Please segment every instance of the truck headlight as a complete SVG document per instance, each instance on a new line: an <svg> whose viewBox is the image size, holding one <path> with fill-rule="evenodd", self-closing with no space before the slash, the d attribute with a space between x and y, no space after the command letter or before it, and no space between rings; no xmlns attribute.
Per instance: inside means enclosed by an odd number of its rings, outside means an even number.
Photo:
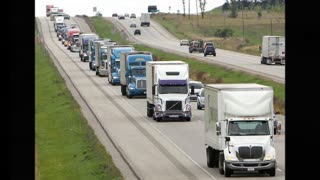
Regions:
<svg viewBox="0 0 320 180"><path fill-rule="evenodd" d="M162 106L160 104L156 104L155 106L155 110L158 111L162 111Z"/></svg>
<svg viewBox="0 0 320 180"><path fill-rule="evenodd" d="M225 153L225 157L227 161L237 161L238 160L236 156L235 158L235 155L231 153L227 153L226 155Z"/></svg>
<svg viewBox="0 0 320 180"><path fill-rule="evenodd" d="M186 104L185 111L191 111L191 105L190 104Z"/></svg>
<svg viewBox="0 0 320 180"><path fill-rule="evenodd" d="M268 154L270 155L266 155L264 158L264 160L268 161L269 160L274 160L275 158L276 157L272 154Z"/></svg>

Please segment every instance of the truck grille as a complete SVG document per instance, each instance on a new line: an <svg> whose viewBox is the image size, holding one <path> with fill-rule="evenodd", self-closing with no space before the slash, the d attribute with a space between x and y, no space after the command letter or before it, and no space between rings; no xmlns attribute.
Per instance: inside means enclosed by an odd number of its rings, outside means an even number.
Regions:
<svg viewBox="0 0 320 180"><path fill-rule="evenodd" d="M167 101L166 104L166 110L182 110L182 102L180 101Z"/></svg>
<svg viewBox="0 0 320 180"><path fill-rule="evenodd" d="M136 85L137 85L137 89L146 89L146 80L145 79L143 80L137 80Z"/></svg>
<svg viewBox="0 0 320 180"><path fill-rule="evenodd" d="M239 147L238 152L238 157L242 159L258 159L262 158L263 152L263 148L260 146L254 146L250 147L246 146L241 146L243 147Z"/></svg>

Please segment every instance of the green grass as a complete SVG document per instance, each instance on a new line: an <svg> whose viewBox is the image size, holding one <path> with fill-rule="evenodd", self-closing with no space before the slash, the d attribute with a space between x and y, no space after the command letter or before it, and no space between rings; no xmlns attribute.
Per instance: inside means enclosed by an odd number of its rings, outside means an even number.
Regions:
<svg viewBox="0 0 320 180"><path fill-rule="evenodd" d="M152 52L154 59L158 61L165 60L179 60L187 62L189 64L190 74L190 78L196 80L206 83L257 83L273 87L274 91L274 104L275 110L280 112L281 114L285 114L285 85L277 83L260 77L237 71L230 70L223 67L217 66L203 62L197 60L192 58L188 58L181 56L169 53L142 45L133 45L136 50L143 51L148 51ZM100 33L105 33L114 29L112 23L106 20L101 18L104 21L98 21L101 23L105 23L109 25L109 29L105 29L97 28L98 27L97 21L92 21L92 24L96 29L96 33L100 36ZM98 25L102 26L101 24ZM113 39L118 40L119 39Z"/></svg>
<svg viewBox="0 0 320 180"><path fill-rule="evenodd" d="M37 179L53 179L51 180L61 179L76 180L81 179L85 180L90 179L118 180L123 178L120 172L112 162L112 157L106 151L95 135L93 131L82 114L79 107L68 90L63 79L57 71L48 54L40 44L36 43L35 46L35 107L35 121L36 167Z"/></svg>
<svg viewBox="0 0 320 180"><path fill-rule="evenodd" d="M118 42L121 44L126 44L128 43L126 40L121 37L121 33L115 28L111 22L107 21L103 18L95 16L89 18L92 24L94 24L94 27L97 33L98 32L99 36L103 38L109 38Z"/></svg>

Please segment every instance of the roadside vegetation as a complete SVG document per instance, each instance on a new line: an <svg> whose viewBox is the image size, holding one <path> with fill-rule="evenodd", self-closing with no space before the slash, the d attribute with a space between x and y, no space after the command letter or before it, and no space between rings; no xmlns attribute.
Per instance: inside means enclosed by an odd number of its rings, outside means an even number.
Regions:
<svg viewBox="0 0 320 180"><path fill-rule="evenodd" d="M207 84L210 83L257 83L267 85L273 87L274 91L274 104L275 110L280 112L281 114L285 114L285 86L282 84L276 83L270 80L267 80L261 77L247 74L242 72L232 70L219 66L210 64L196 60L192 58L188 58L169 53L142 45L133 44L136 50L147 51L153 52L152 53L155 61L164 60L179 60L187 62L189 64L190 72L190 78L196 80L200 81ZM91 17L86 19L88 23L95 28L96 33L100 36L104 38L111 38L111 39L119 42L123 41L123 37L117 35L117 33L121 35L122 34L118 31L115 36L108 36L105 34L110 34L110 32L114 32L116 29L111 22L106 20L101 17ZM101 23L105 24L107 25L101 25Z"/></svg>
<svg viewBox="0 0 320 180"><path fill-rule="evenodd" d="M166 13L153 14L151 18L159 23L175 36L180 39L201 39L214 42L216 47L222 49L240 52L260 56L259 46L261 46L262 40L262 36L267 35L276 35L285 36L285 5L283 0L268 0L261 2L243 0L241 1L230 0L220 7L203 13L203 19L201 14L197 16L195 15L189 15L182 12L181 14L173 13L170 14Z"/></svg>
<svg viewBox="0 0 320 180"><path fill-rule="evenodd" d="M112 158L106 151L95 135L93 131L82 114L79 106L67 88L63 79L57 70L44 47L39 40L39 33L36 27L35 38L35 128L35 179L39 180L44 179L92 179L117 180L124 179L121 173L113 163Z"/></svg>

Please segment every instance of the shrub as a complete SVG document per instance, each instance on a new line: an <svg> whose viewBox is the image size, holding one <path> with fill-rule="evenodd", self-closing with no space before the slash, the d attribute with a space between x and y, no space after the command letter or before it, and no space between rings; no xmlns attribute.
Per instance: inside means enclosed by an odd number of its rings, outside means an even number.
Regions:
<svg viewBox="0 0 320 180"><path fill-rule="evenodd" d="M226 29L217 29L214 34L215 36L220 37L226 38L227 37L232 37L233 35L233 30L228 28L224 28Z"/></svg>

